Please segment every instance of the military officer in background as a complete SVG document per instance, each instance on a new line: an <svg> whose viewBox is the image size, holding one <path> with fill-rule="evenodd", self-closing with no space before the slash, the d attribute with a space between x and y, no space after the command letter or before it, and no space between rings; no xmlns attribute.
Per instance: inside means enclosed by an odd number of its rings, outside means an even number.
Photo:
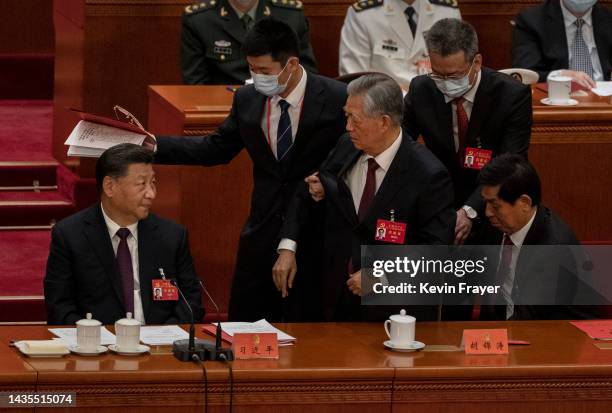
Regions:
<svg viewBox="0 0 612 413"><path fill-rule="evenodd" d="M362 0L354 3L348 10L341 33L339 71L340 75L362 72L382 72L394 78L406 90L411 79L417 75L427 73L430 66L424 39L424 35L435 22L443 18L461 18L457 0Z"/></svg>
<svg viewBox="0 0 612 413"><path fill-rule="evenodd" d="M297 0L206 0L202 2L187 6L183 15L181 41L181 66L184 84L241 84L250 77L245 55L241 49L245 34L261 18L272 16L287 23L298 35L300 50L300 62L306 70L317 74L317 68L309 37L309 23L303 12L302 2Z"/></svg>

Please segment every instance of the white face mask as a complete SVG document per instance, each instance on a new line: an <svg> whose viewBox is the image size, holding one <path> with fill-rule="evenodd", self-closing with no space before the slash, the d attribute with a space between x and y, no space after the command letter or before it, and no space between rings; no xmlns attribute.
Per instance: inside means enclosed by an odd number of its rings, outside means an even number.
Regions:
<svg viewBox="0 0 612 413"><path fill-rule="evenodd" d="M269 97L279 95L284 92L290 79L292 74L291 73L285 84L281 85L278 83L278 79L281 73L286 69L287 65L283 69L279 74L275 75L271 75L257 74L251 71L250 72L254 85L255 89L260 93Z"/></svg>
<svg viewBox="0 0 612 413"><path fill-rule="evenodd" d="M453 99L462 96L470 90L473 86L469 81L469 75L471 71L473 63L472 64L466 75L458 79L442 79L432 78L434 81L438 89L446 96Z"/></svg>
<svg viewBox="0 0 612 413"><path fill-rule="evenodd" d="M564 5L572 12L581 15L587 12L590 8L594 6L597 0L563 0Z"/></svg>

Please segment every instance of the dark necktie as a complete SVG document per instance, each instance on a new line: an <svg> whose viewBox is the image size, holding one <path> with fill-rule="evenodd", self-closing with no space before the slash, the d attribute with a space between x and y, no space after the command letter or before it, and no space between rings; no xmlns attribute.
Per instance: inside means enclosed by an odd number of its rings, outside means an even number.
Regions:
<svg viewBox="0 0 612 413"><path fill-rule="evenodd" d="M584 21L582 18L578 18L574 23L576 26L576 32L572 48L572 58L570 64L570 70L581 71L593 78L593 73L594 71L590 55L589 50L583 37L582 28Z"/></svg>
<svg viewBox="0 0 612 413"><path fill-rule="evenodd" d="M463 105L465 101L464 97L459 97L453 100L456 106L456 111L458 134L458 144L457 155L460 159L462 157L465 146L467 136L468 126L469 122L468 117Z"/></svg>
<svg viewBox="0 0 612 413"><path fill-rule="evenodd" d="M281 109L281 113L278 124L277 133L277 158L280 162L292 146L292 135L291 122L290 117L288 111L289 106L290 106L288 102L284 100L280 100L278 103Z"/></svg>
<svg viewBox="0 0 612 413"><path fill-rule="evenodd" d="M413 18L415 13L415 9L411 6L410 6L405 9L404 13L406 14L408 23L413 36L414 39L416 33L416 29L417 25Z"/></svg>
<svg viewBox="0 0 612 413"><path fill-rule="evenodd" d="M358 211L358 218L360 222L362 222L374 198L376 191L376 177L375 173L379 166L376 162L374 158L369 158L368 163L367 176L359 206Z"/></svg>
<svg viewBox="0 0 612 413"><path fill-rule="evenodd" d="M249 14L245 13L241 18L242 24L246 31L250 30L253 25L253 20Z"/></svg>
<svg viewBox="0 0 612 413"><path fill-rule="evenodd" d="M123 294L125 307L125 311L133 313L134 309L134 280L132 262L130 251L127 242L127 237L131 234L128 228L120 228L116 234L120 239L119 245L118 245L116 257L123 288Z"/></svg>

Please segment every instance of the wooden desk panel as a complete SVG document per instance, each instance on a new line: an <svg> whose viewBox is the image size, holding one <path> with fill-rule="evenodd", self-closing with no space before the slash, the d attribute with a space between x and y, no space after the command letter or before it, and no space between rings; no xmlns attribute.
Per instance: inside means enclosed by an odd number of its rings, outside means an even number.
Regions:
<svg viewBox="0 0 612 413"><path fill-rule="evenodd" d="M280 360L233 361L233 403L235 412L340 412L370 411L419 412L499 412L522 411L607 413L612 410L612 351L597 349L586 335L564 321L523 321L519 322L465 322L417 323L416 338L428 344L459 345L463 328L508 328L510 338L530 341L530 346L511 346L508 356L467 356L460 352L395 353L384 349L381 342L386 338L382 324L349 323L305 324L279 324L280 328L297 337L296 346L280 348ZM129 409L133 411L167 411L175 407L193 413L203 409L203 375L199 367L191 363L180 363L164 352L168 347L158 347L153 354L131 358L110 354L94 357L68 356L58 359L24 359L38 374L38 390L43 391L77 391L77 411L111 412ZM206 362L208 381L208 404L211 412L227 412L229 401L229 369L222 363ZM50 336L44 325L23 327L0 327L0 340L4 341L18 335L23 338L46 338Z"/></svg>

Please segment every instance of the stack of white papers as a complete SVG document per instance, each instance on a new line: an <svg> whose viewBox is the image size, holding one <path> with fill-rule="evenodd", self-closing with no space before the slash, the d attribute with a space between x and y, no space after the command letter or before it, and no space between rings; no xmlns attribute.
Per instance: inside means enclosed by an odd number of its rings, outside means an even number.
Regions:
<svg viewBox="0 0 612 413"><path fill-rule="evenodd" d="M77 344L77 328L50 328L49 331L53 334L61 339L69 346L73 345L76 346ZM116 339L115 335L110 332L106 327L102 326L101 329L101 345L108 345L116 343Z"/></svg>
<svg viewBox="0 0 612 413"><path fill-rule="evenodd" d="M223 332L232 337L235 333L276 333L278 338L279 345L292 345L296 340L296 338L276 328L265 319L254 322L225 322L221 324Z"/></svg>
<svg viewBox="0 0 612 413"><path fill-rule="evenodd" d="M147 135L146 132L139 133L107 125L92 122L85 120L80 120L65 142L65 145L70 145L68 151L68 156L98 157L107 149L113 146L123 143L130 143L138 145L142 144Z"/></svg>
<svg viewBox="0 0 612 413"><path fill-rule="evenodd" d="M596 83L596 87L590 90L594 93L600 96L612 96L612 81L597 81Z"/></svg>
<svg viewBox="0 0 612 413"><path fill-rule="evenodd" d="M189 339L189 334L177 325L168 325L166 326L142 326L140 330L140 340L147 345L171 345L174 341L182 339Z"/></svg>

